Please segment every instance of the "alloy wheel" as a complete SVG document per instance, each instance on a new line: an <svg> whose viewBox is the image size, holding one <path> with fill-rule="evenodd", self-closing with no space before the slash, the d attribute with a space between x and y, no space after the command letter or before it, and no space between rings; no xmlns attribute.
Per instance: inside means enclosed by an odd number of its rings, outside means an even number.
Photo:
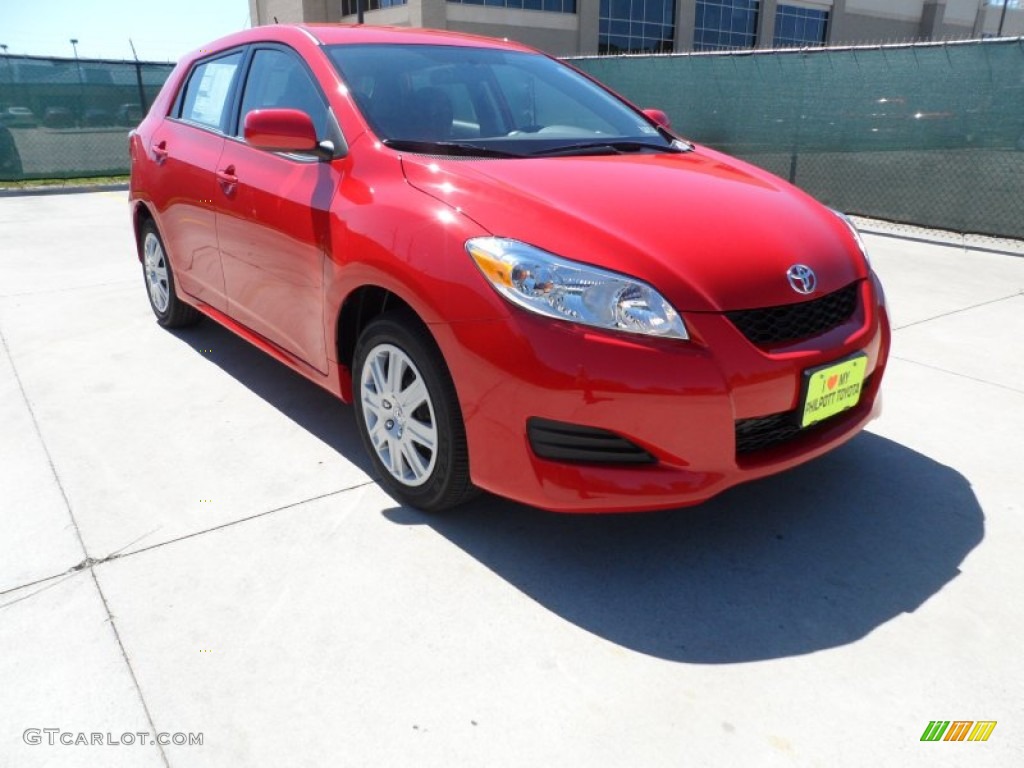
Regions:
<svg viewBox="0 0 1024 768"><path fill-rule="evenodd" d="M360 401L369 438L380 462L395 479L405 486L416 487L425 483L430 477L437 460L438 431L434 407L422 374L409 356L395 345L382 343L371 349L364 362L360 377Z"/></svg>
<svg viewBox="0 0 1024 768"><path fill-rule="evenodd" d="M144 241L144 272L149 295L155 310L161 314L167 311L170 299L170 294L166 258L159 239L154 233L148 232Z"/></svg>

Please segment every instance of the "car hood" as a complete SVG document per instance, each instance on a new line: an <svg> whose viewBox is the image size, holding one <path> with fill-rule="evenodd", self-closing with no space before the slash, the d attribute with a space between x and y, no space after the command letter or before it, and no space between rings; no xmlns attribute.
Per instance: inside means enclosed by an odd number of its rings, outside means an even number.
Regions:
<svg viewBox="0 0 1024 768"><path fill-rule="evenodd" d="M524 241L557 255L631 275L650 283L681 311L722 311L789 304L809 299L791 288L786 272L794 263L813 268L819 281L813 299L866 276L868 269L848 228L827 209L791 185L759 169L702 147L687 153L511 159L441 158L410 154L401 159L408 183L468 216L492 234Z"/></svg>

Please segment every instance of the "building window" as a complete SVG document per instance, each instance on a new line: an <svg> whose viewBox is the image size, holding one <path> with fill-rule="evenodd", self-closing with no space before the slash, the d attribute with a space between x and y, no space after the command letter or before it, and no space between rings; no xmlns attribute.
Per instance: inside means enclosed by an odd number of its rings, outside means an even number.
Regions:
<svg viewBox="0 0 1024 768"><path fill-rule="evenodd" d="M756 32L759 9L759 0L698 0L696 8L694 43L694 50L722 50L748 48L754 47L756 40Z"/></svg>
<svg viewBox="0 0 1024 768"><path fill-rule="evenodd" d="M491 6L522 10L532 10L565 13L576 13L577 0L447 0L451 3Z"/></svg>
<svg viewBox="0 0 1024 768"><path fill-rule="evenodd" d="M675 0L601 0L600 11L598 50L602 54L638 53L645 52L672 52L675 33Z"/></svg>
<svg viewBox="0 0 1024 768"><path fill-rule="evenodd" d="M362 0L363 10L369 11L396 6L406 5L408 0ZM342 0L342 16L355 15L358 13L357 0Z"/></svg>
<svg viewBox="0 0 1024 768"><path fill-rule="evenodd" d="M814 46L824 44L826 40L826 33L829 11L780 4L777 9L775 21L774 38L774 47L785 47Z"/></svg>

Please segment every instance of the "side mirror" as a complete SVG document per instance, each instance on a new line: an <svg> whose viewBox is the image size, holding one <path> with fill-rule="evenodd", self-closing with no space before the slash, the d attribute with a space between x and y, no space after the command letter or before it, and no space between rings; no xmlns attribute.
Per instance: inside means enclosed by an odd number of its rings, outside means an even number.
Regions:
<svg viewBox="0 0 1024 768"><path fill-rule="evenodd" d="M244 139L254 147L270 151L297 152L312 152L320 149L312 119L303 111L292 109L257 109L247 113L244 120Z"/></svg>
<svg viewBox="0 0 1024 768"><path fill-rule="evenodd" d="M666 129L671 129L671 121L665 112L659 109L652 108L642 109L643 114L662 127Z"/></svg>

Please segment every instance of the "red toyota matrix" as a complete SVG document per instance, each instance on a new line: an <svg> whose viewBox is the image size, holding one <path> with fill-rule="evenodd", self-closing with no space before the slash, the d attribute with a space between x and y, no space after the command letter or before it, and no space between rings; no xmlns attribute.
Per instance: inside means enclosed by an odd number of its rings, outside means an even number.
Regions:
<svg viewBox="0 0 1024 768"><path fill-rule="evenodd" d="M131 212L149 300L160 325L173 329L209 316L354 406L357 428L385 489L404 502L425 510L448 509L482 489L549 510L594 512L665 508L698 503L737 483L784 470L827 452L856 435L875 414L891 338L883 293L852 223L777 177L674 135L661 112L640 110L573 68L518 44L442 32L367 27L282 25L249 29L196 51L180 62L131 140Z"/></svg>

